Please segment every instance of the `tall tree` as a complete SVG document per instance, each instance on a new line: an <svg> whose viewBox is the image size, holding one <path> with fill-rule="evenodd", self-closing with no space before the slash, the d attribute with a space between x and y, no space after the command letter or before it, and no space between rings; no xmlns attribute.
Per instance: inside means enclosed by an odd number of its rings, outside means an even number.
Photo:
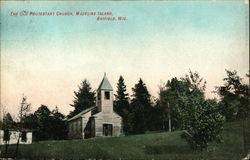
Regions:
<svg viewBox="0 0 250 160"><path fill-rule="evenodd" d="M58 107L57 107L53 110L52 111L52 119L53 133L51 138L57 140L66 139L67 137L67 127L65 119L64 121L65 117L62 113L59 112Z"/></svg>
<svg viewBox="0 0 250 160"><path fill-rule="evenodd" d="M123 117L124 117L124 115L128 108L129 104L128 97L128 93L126 93L126 86L124 80L125 79L121 76L120 75L117 85L117 90L115 96L114 106L114 110L120 115Z"/></svg>
<svg viewBox="0 0 250 160"><path fill-rule="evenodd" d="M128 119L129 103L128 99L129 101L128 93L126 91L126 86L124 80L125 79L121 76L120 75L117 85L117 90L115 96L114 107L114 111L120 115L123 119L123 129L125 134L128 134Z"/></svg>
<svg viewBox="0 0 250 160"><path fill-rule="evenodd" d="M199 90L202 92L204 92L206 88L206 84L207 84L206 80L205 80L201 77L200 76L198 72L197 71L193 72L194 71L189 70L189 73L184 76L186 77L183 77L179 78L183 81L188 83L189 85L190 90L198 89Z"/></svg>
<svg viewBox="0 0 250 160"><path fill-rule="evenodd" d="M151 105L151 96L149 93L145 84L142 80L143 79L139 79L139 82L132 88L133 94L133 98L131 103L129 113L130 111L129 120L129 124L133 124L131 129L130 130L131 133L143 133L148 129L148 125L150 121L152 118L150 113Z"/></svg>
<svg viewBox="0 0 250 160"><path fill-rule="evenodd" d="M243 78L237 75L237 71L232 71L226 70L227 77L223 79L225 85L217 87L216 86L216 90L217 94L221 97L220 107L222 114L226 116L227 121L233 121L237 119L242 119L246 118L249 114L250 110L249 101L249 84L244 84L243 82Z"/></svg>
<svg viewBox="0 0 250 160"><path fill-rule="evenodd" d="M81 83L77 92L75 90L74 93L74 97L73 104L70 105L73 107L74 107L74 109L68 116L69 118L74 116L79 113L85 109L92 107L95 105L95 94L94 90L93 92L90 84L85 78Z"/></svg>
<svg viewBox="0 0 250 160"><path fill-rule="evenodd" d="M132 88L133 93L132 97L133 97L132 101L137 101L141 103L144 107L145 108L151 106L151 95L149 93L145 84L142 80L141 78L140 78L138 83L136 84L135 84L134 88Z"/></svg>
<svg viewBox="0 0 250 160"><path fill-rule="evenodd" d="M46 140L50 139L52 132L54 132L53 126L52 123L52 113L47 106L43 105L41 105L34 113L36 120L37 126L35 130L34 135L35 140Z"/></svg>
<svg viewBox="0 0 250 160"><path fill-rule="evenodd" d="M190 69L188 73L183 77L182 77L178 80L176 77L167 82L167 83L164 89L163 87L160 92L160 101L164 111L167 112L164 117L166 122L168 118L169 120L171 115L171 129L179 129L181 126L180 116L180 112L182 109L183 105L182 101L183 97L187 97L191 95L189 94L194 94L198 97L200 97L205 98L205 94L206 82L199 74L197 71L193 72Z"/></svg>
<svg viewBox="0 0 250 160"><path fill-rule="evenodd" d="M19 116L18 114L19 118L21 124L23 122L23 118L27 116L28 116L29 112L30 114L31 108L31 104L29 103L27 103L27 97L23 95L22 100L20 104L19 111Z"/></svg>
<svg viewBox="0 0 250 160"><path fill-rule="evenodd" d="M166 83L166 86L161 88L160 91L160 97L159 102L162 110L163 124L164 125L163 128L169 130L169 125L168 123L170 119L171 121L171 130L175 130L180 128L181 127L180 116L180 112L182 105L181 101L182 97L187 97L190 92L189 87L189 83L188 83L185 81L179 80L175 77L176 78L173 78Z"/></svg>
<svg viewBox="0 0 250 160"><path fill-rule="evenodd" d="M19 117L19 128L16 130L21 131L22 131L22 130L24 126L23 121L24 117L26 117L29 113L31 110L31 104L28 104L27 101L27 96L26 98L23 94L22 101L20 104L19 113L18 117L19 115L18 119ZM17 141L16 148L16 152L15 157L17 157L18 153L19 144L20 142L21 134L20 132L17 136L18 140Z"/></svg>
<svg viewBox="0 0 250 160"><path fill-rule="evenodd" d="M194 73L190 71L187 75L179 80L176 77L167 82L166 87L161 90L160 94L161 104L167 108L166 102L168 102L171 109L166 111L169 112L170 110L171 119L173 123L172 127L186 130L186 134L183 136L187 141L193 149L198 149L202 150L207 147L208 143L216 139L222 130L224 120L223 116L219 112L218 106L215 100L206 100L204 95L205 89L205 81L199 76L198 71Z"/></svg>

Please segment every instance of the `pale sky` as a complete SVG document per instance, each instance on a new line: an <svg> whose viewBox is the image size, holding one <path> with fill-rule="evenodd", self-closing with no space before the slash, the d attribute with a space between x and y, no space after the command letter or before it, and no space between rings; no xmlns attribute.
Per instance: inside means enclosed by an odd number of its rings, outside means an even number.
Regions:
<svg viewBox="0 0 250 160"><path fill-rule="evenodd" d="M83 79L87 78L90 82L93 89L97 88L105 71L112 86L116 91L116 84L120 75L124 77L128 92L131 93L131 89L141 76L152 95L158 97L159 85L174 77L180 77L185 75L189 69L196 71L208 81L206 95L209 99L215 96L212 92L215 86L223 84L222 79L226 76L225 69L237 70L240 76L245 76L249 69L249 39L248 35L249 25L249 4L240 1L225 1L221 2L209 1L197 2L193 1L186 2L182 1L174 2L167 1L163 2L134 2L130 1L124 2L111 1L107 2L85 2L75 1L71 2L63 1L59 2L37 1L5 2L1 1L1 103L6 107L6 111L15 115L23 94L26 95L34 111L43 103L53 110L57 105L62 113L67 114L73 109L70 105L73 99L73 91L78 90L78 86ZM87 12L112 12L114 17L121 16L127 17L127 21L96 21L96 16L10 16L10 12L20 12L24 10L38 12L74 12L78 11Z"/></svg>

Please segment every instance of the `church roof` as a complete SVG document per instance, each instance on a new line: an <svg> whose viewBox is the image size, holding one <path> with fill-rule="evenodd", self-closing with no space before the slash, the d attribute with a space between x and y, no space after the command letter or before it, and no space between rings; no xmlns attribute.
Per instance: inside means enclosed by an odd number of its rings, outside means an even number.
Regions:
<svg viewBox="0 0 250 160"><path fill-rule="evenodd" d="M103 78L98 88L99 91L99 89L104 90L113 90L113 89L106 76L106 73L105 73Z"/></svg>
<svg viewBox="0 0 250 160"><path fill-rule="evenodd" d="M83 117L81 116L95 109L97 107L95 106L93 107L91 107L84 110L73 117L67 120L68 122L78 118Z"/></svg>

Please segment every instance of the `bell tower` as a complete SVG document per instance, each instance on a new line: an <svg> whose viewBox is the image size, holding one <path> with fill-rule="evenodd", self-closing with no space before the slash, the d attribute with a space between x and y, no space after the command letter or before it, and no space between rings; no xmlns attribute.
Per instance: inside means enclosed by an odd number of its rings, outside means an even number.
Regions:
<svg viewBox="0 0 250 160"><path fill-rule="evenodd" d="M105 73L103 78L97 90L97 96L96 103L98 104L96 104L98 108L98 112L113 112L113 89L108 80L106 76L106 73Z"/></svg>

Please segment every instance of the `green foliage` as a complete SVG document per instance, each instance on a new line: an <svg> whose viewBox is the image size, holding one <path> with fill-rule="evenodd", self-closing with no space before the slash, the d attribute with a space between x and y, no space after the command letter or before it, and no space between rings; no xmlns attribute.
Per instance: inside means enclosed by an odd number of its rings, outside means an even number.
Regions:
<svg viewBox="0 0 250 160"><path fill-rule="evenodd" d="M207 83L205 79L204 81L204 79L200 77L199 73L197 71L193 72L190 70L189 69L189 73L184 76L186 77L182 77L181 80L184 82L188 83L190 90L194 90L197 89L203 92L205 91L206 85Z"/></svg>
<svg viewBox="0 0 250 160"><path fill-rule="evenodd" d="M34 112L34 114L36 118L35 122L36 124L35 133L34 131L34 136L35 140L46 140L50 139L51 134L54 130L52 124L52 119L51 114L52 114L48 107L44 105L40 105L42 106L38 108L37 111Z"/></svg>
<svg viewBox="0 0 250 160"><path fill-rule="evenodd" d="M146 123L147 121L147 130L150 131L157 131L165 129L163 128L164 124L163 119L163 112L164 112L159 104L156 102L157 103L151 106L153 107L149 107L148 110L148 114L146 118L147 119Z"/></svg>
<svg viewBox="0 0 250 160"><path fill-rule="evenodd" d="M129 100L128 95L128 93L126 93L126 86L124 82L124 78L121 76L120 75L117 85L117 91L115 95L114 108L114 109L119 115L123 116L124 114L124 110L127 110L129 105L128 98Z"/></svg>
<svg viewBox="0 0 250 160"><path fill-rule="evenodd" d="M8 113L4 115L2 125L3 129L8 129L12 128L15 122L14 121L10 113Z"/></svg>
<svg viewBox="0 0 250 160"><path fill-rule="evenodd" d="M57 107L51 112L47 106L43 105L41 105L34 113L27 116L23 118L24 127L33 130L33 137L35 141L45 140L49 140L53 139L55 140L66 139L67 137L67 128L66 123L64 120L65 116L59 112Z"/></svg>
<svg viewBox="0 0 250 160"><path fill-rule="evenodd" d="M52 111L52 119L53 133L51 139L57 140L66 139L67 139L67 125L65 119L66 118L63 114L58 111L58 107L57 107L53 110Z"/></svg>
<svg viewBox="0 0 250 160"><path fill-rule="evenodd" d="M114 111L120 115L123 119L123 127L125 134L128 134L128 117L129 103L128 98L129 100L128 93L126 93L126 86L124 82L124 78L121 76L120 75L117 85L117 93L115 95L114 107Z"/></svg>
<svg viewBox="0 0 250 160"><path fill-rule="evenodd" d="M23 127L27 129L31 129L31 130L36 128L37 126L37 120L36 115L32 114L30 114L28 115L23 117Z"/></svg>
<svg viewBox="0 0 250 160"><path fill-rule="evenodd" d="M226 70L227 75L228 76L222 80L225 82L223 86L216 87L217 94L221 97L220 108L222 114L226 116L227 121L233 121L239 119L243 119L248 116L250 112L249 99L249 85L245 84L242 82L243 78L242 78L237 75L237 71L232 71Z"/></svg>
<svg viewBox="0 0 250 160"><path fill-rule="evenodd" d="M151 106L151 95L149 93L145 84L142 80L141 78L140 78L138 83L136 84L135 84L134 88L132 88L133 93L132 97L133 97L132 101L137 101L139 102L146 108Z"/></svg>
<svg viewBox="0 0 250 160"><path fill-rule="evenodd" d="M149 127L148 128L149 123L147 122L150 122L152 117L151 116L150 110L151 106L151 96L149 93L145 84L142 80L143 79L139 79L139 81L132 89L133 93L133 97L130 107L128 115L129 119L128 118L129 132L131 134L144 133Z"/></svg>
<svg viewBox="0 0 250 160"><path fill-rule="evenodd" d="M73 104L70 105L73 107L74 107L74 109L68 116L68 118L70 118L74 116L82 111L86 109L94 106L95 104L95 92L93 91L91 91L91 87L89 82L86 79L82 81L79 87L79 88L78 92L74 91L74 97Z"/></svg>
<svg viewBox="0 0 250 160"><path fill-rule="evenodd" d="M183 98L188 96L190 92L189 87L189 83L179 80L175 77L168 81L165 87L160 89L160 97L159 102L163 112L162 113L163 120L165 124L168 122L169 116L169 114L171 114L172 130L179 129L181 126L180 118L180 113L182 110L182 102ZM165 125L165 127L163 128L169 127Z"/></svg>
<svg viewBox="0 0 250 160"><path fill-rule="evenodd" d="M220 114L218 105L215 100L205 100L204 91L205 91L206 83L199 75L197 72L189 71L189 74L179 80L177 78L173 78L167 82L166 87L161 89L160 94L160 103L163 109L164 121L167 121L169 115L171 115L172 129L182 129L186 130L186 134L183 136L187 141L193 149L198 149L202 150L207 147L208 142L216 140L222 130L222 126L224 121L223 116Z"/></svg>
<svg viewBox="0 0 250 160"><path fill-rule="evenodd" d="M131 134L140 134L145 133L146 129L147 129L146 122L145 107L139 101L135 101L135 99L130 105L130 112L128 116L128 133Z"/></svg>
<svg viewBox="0 0 250 160"><path fill-rule="evenodd" d="M218 106L215 100L203 100L205 99L199 97L193 96L192 99L188 100L185 107L183 107L183 109L181 113L181 118L182 126L186 131L185 136L184 137L193 149L195 150L199 149L200 150L206 149L208 145L208 143L219 139L219 134L221 133L223 124L224 122L224 118L218 111Z"/></svg>

